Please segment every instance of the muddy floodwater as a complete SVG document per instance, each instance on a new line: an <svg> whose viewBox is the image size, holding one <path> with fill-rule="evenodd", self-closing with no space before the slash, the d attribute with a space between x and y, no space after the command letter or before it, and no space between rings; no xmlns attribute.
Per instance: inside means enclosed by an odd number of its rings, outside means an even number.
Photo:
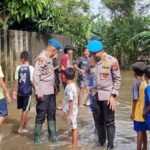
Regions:
<svg viewBox="0 0 150 150"><path fill-rule="evenodd" d="M28 123L27 128L29 132L22 134L17 134L18 126L21 114L21 111L16 109L16 100L8 104L9 115L2 126L0 126L0 150L70 150L68 145L71 141L70 131L67 126L65 118L63 112L57 109L56 115L57 121L57 136L58 142L55 144L51 144L48 140L47 135L48 137L47 128L47 122L43 123L42 138L43 144L39 146L35 145L33 141L34 122L36 113L35 112L35 100L33 96L31 110L29 114ZM116 120L116 129L115 146L115 150L136 150L136 134L133 130L133 124L130 118L130 113L132 94L132 84L134 80L131 72L127 71L122 71L122 83L120 91L120 95L117 99ZM107 147L97 147L97 136L94 132L94 126L92 114L89 107L85 106L79 109L78 121L79 137L79 148L77 149L84 150L105 150ZM63 88L57 97L57 105L63 98ZM148 149L150 149L150 133L148 132Z"/></svg>

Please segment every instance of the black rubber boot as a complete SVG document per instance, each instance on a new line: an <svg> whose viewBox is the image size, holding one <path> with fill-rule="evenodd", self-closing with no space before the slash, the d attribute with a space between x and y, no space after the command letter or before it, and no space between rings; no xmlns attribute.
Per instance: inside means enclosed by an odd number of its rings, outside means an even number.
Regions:
<svg viewBox="0 0 150 150"><path fill-rule="evenodd" d="M49 140L54 143L57 142L56 137L56 121L48 121L48 130Z"/></svg>
<svg viewBox="0 0 150 150"><path fill-rule="evenodd" d="M96 127L99 141L100 145L100 146L104 146L106 142L106 135L105 126L99 126L97 125Z"/></svg>
<svg viewBox="0 0 150 150"><path fill-rule="evenodd" d="M106 129L107 131L108 143L107 149L109 150L113 150L114 149L114 145L115 131L115 127L111 126L113 127L107 127Z"/></svg>
<svg viewBox="0 0 150 150"><path fill-rule="evenodd" d="M37 144L42 144L41 138L41 134L42 124L37 124L36 122L34 132L34 143Z"/></svg>

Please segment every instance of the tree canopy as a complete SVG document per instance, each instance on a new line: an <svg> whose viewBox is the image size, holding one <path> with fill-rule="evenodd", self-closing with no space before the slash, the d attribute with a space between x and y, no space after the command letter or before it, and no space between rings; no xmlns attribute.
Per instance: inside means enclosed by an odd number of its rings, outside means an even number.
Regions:
<svg viewBox="0 0 150 150"><path fill-rule="evenodd" d="M47 0L1 0L0 7L0 15L1 17L0 22L2 27L3 25L3 28L7 28L10 25L17 21L18 22L22 21L24 19L29 18L31 19L37 16L42 13L43 9L46 4Z"/></svg>

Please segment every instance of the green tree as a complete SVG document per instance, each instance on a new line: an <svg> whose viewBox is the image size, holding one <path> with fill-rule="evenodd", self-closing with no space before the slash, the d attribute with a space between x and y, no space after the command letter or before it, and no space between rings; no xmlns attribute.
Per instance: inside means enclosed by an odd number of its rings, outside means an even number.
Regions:
<svg viewBox="0 0 150 150"><path fill-rule="evenodd" d="M148 27L150 24L149 20L148 22L146 18L146 17L138 15L138 14L135 10L135 3L138 1L132 0L102 0L103 2L111 12L111 25L104 31L106 31L104 39L106 47L107 51L108 50L120 60L121 66L125 66L136 61L139 47L138 41L136 40L132 40L132 38L136 36L138 34L148 29Z"/></svg>
<svg viewBox="0 0 150 150"><path fill-rule="evenodd" d="M29 18L31 18L30 19L35 17L42 13L43 9L43 8L46 4L48 0L1 0L0 7L0 26L3 28L7 28L7 27L15 22L19 22L24 19Z"/></svg>
<svg viewBox="0 0 150 150"><path fill-rule="evenodd" d="M74 45L75 47L80 44L82 45L82 44L86 42L87 38L86 39L86 34L89 29L90 20L90 16L88 15L89 11L89 5L87 2L87 0L62 0L52 0L51 3L46 6L45 9L40 17L36 19L36 22L40 31L50 33L55 33L64 34L71 37Z"/></svg>

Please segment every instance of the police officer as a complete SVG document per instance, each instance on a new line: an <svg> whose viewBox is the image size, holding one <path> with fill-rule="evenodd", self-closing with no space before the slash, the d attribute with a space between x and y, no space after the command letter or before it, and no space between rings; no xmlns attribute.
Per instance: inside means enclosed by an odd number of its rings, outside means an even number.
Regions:
<svg viewBox="0 0 150 150"><path fill-rule="evenodd" d="M116 98L118 95L121 82L121 78L120 71L117 59L107 54L103 49L103 45L101 41L93 40L88 43L87 48L89 51L91 55L95 60L96 64L93 70L94 78L94 83L92 91L93 99L93 114L97 131L98 133L99 144L102 146L104 145L106 141L106 136L108 141L107 149L113 149L114 147L115 127L115 112Z"/></svg>
<svg viewBox="0 0 150 150"><path fill-rule="evenodd" d="M61 50L61 45L54 39L50 39L49 42L49 44L46 49L42 51L38 57L36 58L35 62L34 79L35 91L37 103L36 108L37 115L36 116L35 125L34 138L34 142L37 144L41 144L41 134L42 124L44 123L45 119L45 117L47 117L48 129L49 140L53 142L56 142L56 120L55 116L56 108L56 98L54 92L55 77L53 63L52 57L54 57L57 53L60 48Z"/></svg>

